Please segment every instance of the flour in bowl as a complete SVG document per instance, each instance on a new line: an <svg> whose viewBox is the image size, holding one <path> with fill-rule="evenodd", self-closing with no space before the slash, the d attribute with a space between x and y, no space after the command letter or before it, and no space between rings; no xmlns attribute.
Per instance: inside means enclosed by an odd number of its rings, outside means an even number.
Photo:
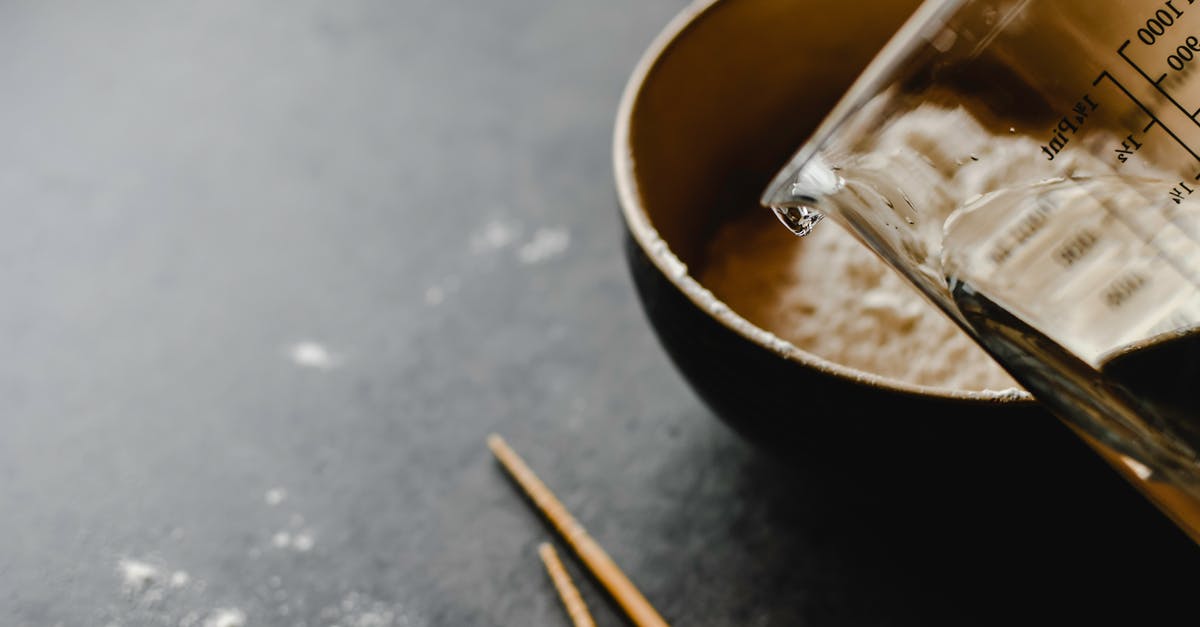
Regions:
<svg viewBox="0 0 1200 627"><path fill-rule="evenodd" d="M709 246L700 281L733 310L752 323L809 352L838 364L914 384L961 390L1003 390L1020 387L960 329L833 220L825 220L805 238L797 238L781 226L767 211L752 211L722 226Z"/></svg>

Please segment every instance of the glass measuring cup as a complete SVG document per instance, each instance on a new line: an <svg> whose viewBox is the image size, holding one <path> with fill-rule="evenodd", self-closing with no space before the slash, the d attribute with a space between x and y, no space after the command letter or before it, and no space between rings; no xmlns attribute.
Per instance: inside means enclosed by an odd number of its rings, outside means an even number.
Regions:
<svg viewBox="0 0 1200 627"><path fill-rule="evenodd" d="M839 221L960 325L1025 387L1086 440L1200 543L1200 192L1200 2L1192 0L1097 2L1090 0L927 0L877 57L817 131L773 181L763 199L792 231L803 235L827 213Z"/></svg>

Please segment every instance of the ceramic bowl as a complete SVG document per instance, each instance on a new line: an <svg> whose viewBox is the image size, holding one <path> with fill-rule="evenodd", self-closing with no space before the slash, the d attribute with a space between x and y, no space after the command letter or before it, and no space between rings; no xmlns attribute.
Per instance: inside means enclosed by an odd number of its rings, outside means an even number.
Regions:
<svg viewBox="0 0 1200 627"><path fill-rule="evenodd" d="M1002 396L918 386L833 363L786 343L719 302L697 278L706 246L718 225L744 211L765 211L757 202L765 186L917 4L914 0L871 3L871 20L861 19L862 6L840 0L719 0L691 5L663 29L633 71L617 115L614 137L615 181L625 228L627 257L636 291L660 342L686 380L717 415L745 437L789 461L819 467L831 475L859 477L855 486L872 484L881 490L904 490L928 504L951 497L959 511L1006 512L1009 522L1023 516L1048 515L1065 521L1102 516L1113 522L1138 518L1157 529L1163 518L1086 445L1028 396Z"/></svg>

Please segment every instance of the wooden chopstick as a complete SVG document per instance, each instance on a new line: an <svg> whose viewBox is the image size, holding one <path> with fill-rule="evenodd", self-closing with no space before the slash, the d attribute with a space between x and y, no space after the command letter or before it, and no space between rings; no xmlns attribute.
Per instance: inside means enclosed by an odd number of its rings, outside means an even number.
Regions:
<svg viewBox="0 0 1200 627"><path fill-rule="evenodd" d="M500 462L529 497L549 520L567 543L618 603L632 622L638 627L669 627L666 622L602 548L566 509L556 497L499 435L493 434L487 437L487 445Z"/></svg>
<svg viewBox="0 0 1200 627"><path fill-rule="evenodd" d="M538 551L541 558L575 627L595 627L595 623L585 603L564 567L552 545L546 541L539 545Z"/></svg>

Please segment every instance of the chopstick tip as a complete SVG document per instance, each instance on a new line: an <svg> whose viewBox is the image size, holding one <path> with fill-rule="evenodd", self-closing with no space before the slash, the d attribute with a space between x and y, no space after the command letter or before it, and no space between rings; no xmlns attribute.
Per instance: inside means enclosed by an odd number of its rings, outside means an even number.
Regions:
<svg viewBox="0 0 1200 627"><path fill-rule="evenodd" d="M506 444L503 438L499 435L495 433L492 433L487 436L486 441L488 447L493 453L497 453L501 449L506 447Z"/></svg>

